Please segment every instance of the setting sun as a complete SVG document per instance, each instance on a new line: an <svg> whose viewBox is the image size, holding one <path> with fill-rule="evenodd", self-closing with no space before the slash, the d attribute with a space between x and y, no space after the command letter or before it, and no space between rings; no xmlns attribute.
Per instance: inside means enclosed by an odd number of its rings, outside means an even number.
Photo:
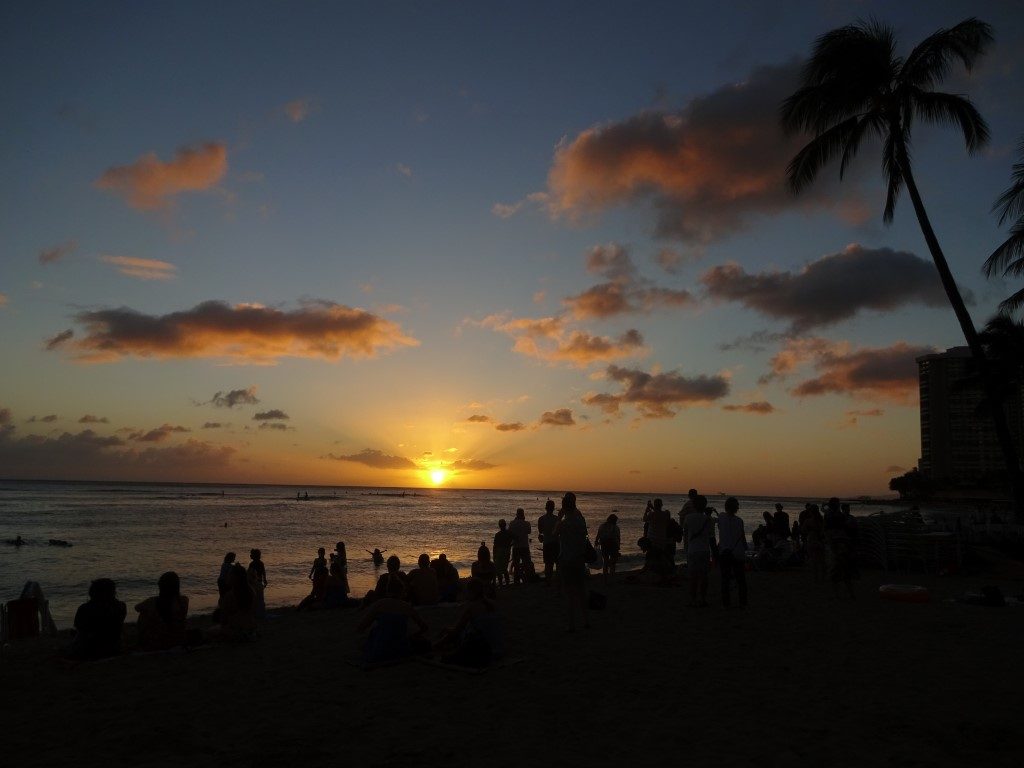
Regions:
<svg viewBox="0 0 1024 768"><path fill-rule="evenodd" d="M447 474L445 470L438 468L430 471L430 476L431 482L435 485L439 485L444 482Z"/></svg>

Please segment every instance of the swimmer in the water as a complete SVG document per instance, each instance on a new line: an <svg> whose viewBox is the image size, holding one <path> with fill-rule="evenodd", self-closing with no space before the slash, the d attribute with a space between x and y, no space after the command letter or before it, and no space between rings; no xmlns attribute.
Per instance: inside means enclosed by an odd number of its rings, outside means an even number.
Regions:
<svg viewBox="0 0 1024 768"><path fill-rule="evenodd" d="M383 564L384 562L383 552L389 551L385 550L375 549L371 552L370 550L366 550L371 556L374 565L379 566Z"/></svg>

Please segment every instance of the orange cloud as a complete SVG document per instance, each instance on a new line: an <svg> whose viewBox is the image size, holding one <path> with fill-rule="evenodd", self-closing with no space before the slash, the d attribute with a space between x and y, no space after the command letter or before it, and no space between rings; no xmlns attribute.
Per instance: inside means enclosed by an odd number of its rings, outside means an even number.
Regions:
<svg viewBox="0 0 1024 768"><path fill-rule="evenodd" d="M754 69L743 83L731 84L694 99L678 112L647 111L621 121L590 127L557 148L548 176L548 209L553 216L574 219L617 205L649 200L658 213L657 233L698 247L747 227L752 218L798 207L836 206L836 183L826 183L812 191L811 197L794 198L785 187L786 164L799 149L804 137L786 137L779 126L778 106L798 85L801 63L796 61L780 66L764 66ZM843 199L853 196L848 187Z"/></svg>
<svg viewBox="0 0 1024 768"><path fill-rule="evenodd" d="M94 183L97 188L111 191L123 197L131 207L141 210L156 210L168 208L176 195L185 192L207 190L217 185L225 176L228 166L226 146L221 143L211 142L195 147L181 148L172 160L163 162L152 152L142 156L135 163L108 168Z"/></svg>
<svg viewBox="0 0 1024 768"><path fill-rule="evenodd" d="M73 332L66 331L48 340L47 349L67 349L81 362L108 362L130 357L161 359L219 357L245 363L272 363L282 357L299 357L335 360L345 357L374 357L384 350L417 345L418 341L404 334L399 325L367 311L325 301L310 301L292 311L247 304L232 305L219 301L207 301L187 310L161 315L148 315L129 308L105 309L80 312L75 319L85 329L81 338L75 338Z"/></svg>
<svg viewBox="0 0 1024 768"><path fill-rule="evenodd" d="M705 404L726 396L729 392L729 383L726 377L701 375L694 377L685 377L678 373L649 373L641 370L621 368L613 365L608 367L606 374L608 378L622 385L622 390L616 394L601 393L585 396L582 401L586 405L600 408L608 414L617 414L623 404L632 404L644 418L670 418L675 416L679 408L694 404Z"/></svg>
<svg viewBox="0 0 1024 768"><path fill-rule="evenodd" d="M758 414L769 414L774 412L775 408L769 402L763 401L758 401L740 405L735 404L723 405L722 409L726 411L735 412L744 412Z"/></svg>
<svg viewBox="0 0 1024 768"><path fill-rule="evenodd" d="M918 396L919 385L916 358L934 352L933 347L911 346L903 341L884 348L865 348L849 352L838 345L834 348L824 347L814 356L813 365L820 375L804 381L791 390L791 394L798 397L836 393L866 399L880 399L905 404L913 403ZM857 416L881 415L862 410Z"/></svg>
<svg viewBox="0 0 1024 768"><path fill-rule="evenodd" d="M500 423L495 425L496 430L504 432L510 432L521 431L527 428L525 426L522 422L514 422L510 423Z"/></svg>
<svg viewBox="0 0 1024 768"><path fill-rule="evenodd" d="M124 256L103 255L98 258L103 262L115 266L120 274L144 280L168 280L176 277L176 266L170 263L158 260Z"/></svg>
<svg viewBox="0 0 1024 768"><path fill-rule="evenodd" d="M313 111L313 102L308 98L300 98L288 102L281 108L286 117L293 123L300 123L307 119Z"/></svg>
<svg viewBox="0 0 1024 768"><path fill-rule="evenodd" d="M539 424L542 425L562 427L569 426L574 426L576 423L571 409L563 408L552 411L545 412L540 416Z"/></svg>
<svg viewBox="0 0 1024 768"><path fill-rule="evenodd" d="M565 327L565 320L561 317L531 318L509 318L503 315L492 315L481 321L481 325L507 334L516 340L512 349L521 354L550 362L564 362L581 368L593 363L638 355L645 351L642 335L636 329L630 329L616 338L597 336L581 330L568 331Z"/></svg>
<svg viewBox="0 0 1024 768"><path fill-rule="evenodd" d="M411 460L405 457L389 455L379 450L367 448L358 453L350 455L342 455L328 454L326 458L338 461L342 461L360 463L375 469L416 469L417 465Z"/></svg>

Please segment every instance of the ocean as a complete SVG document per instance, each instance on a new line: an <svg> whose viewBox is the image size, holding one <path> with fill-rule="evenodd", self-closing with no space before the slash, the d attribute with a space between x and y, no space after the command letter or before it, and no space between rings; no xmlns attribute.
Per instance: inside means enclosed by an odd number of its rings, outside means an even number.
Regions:
<svg viewBox="0 0 1024 768"><path fill-rule="evenodd" d="M267 603L269 607L295 604L309 592L308 572L319 546L331 551L339 540L346 542L351 595L361 596L374 585L380 571L372 565L367 551L377 548L399 556L405 569L414 566L419 555L445 553L463 575L467 575L482 540L490 546L500 517L511 521L520 506L535 529L531 540L536 564L541 562L535 527L548 497L559 503L563 490L519 491L229 485L206 485L90 482L0 481L0 600L15 599L28 579L40 582L59 628L69 628L93 578L112 577L132 619L134 604L156 593L157 578L168 569L178 572L193 613L212 611L217 601L216 581L225 552L234 551L242 565L248 565L250 548L259 548L268 573ZM609 513L617 512L622 533L623 570L638 566L643 558L635 543L642 533L642 517L649 494L576 492L592 538ZM740 513L749 534L778 500L794 518L810 499L740 497ZM661 495L668 508L676 514L686 499L684 495ZM710 504L721 511L724 497L708 494ZM19 536L28 542L21 548L2 543ZM69 541L72 547L49 546L50 538ZM856 515L889 508L877 502Z"/></svg>

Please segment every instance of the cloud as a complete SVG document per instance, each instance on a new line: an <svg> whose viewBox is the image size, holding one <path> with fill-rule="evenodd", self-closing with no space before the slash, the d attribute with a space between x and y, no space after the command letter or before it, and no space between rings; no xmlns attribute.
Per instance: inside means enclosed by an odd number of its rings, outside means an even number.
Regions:
<svg viewBox="0 0 1024 768"><path fill-rule="evenodd" d="M183 426L166 423L158 427L145 432L141 431L132 432L127 439L139 442L162 442L175 433L189 433L191 430Z"/></svg>
<svg viewBox="0 0 1024 768"><path fill-rule="evenodd" d="M526 206L533 204L541 205L548 201L548 194L544 192L534 192L528 194L523 198L511 204L499 203L495 203L491 209L492 214L500 218L506 219L513 216Z"/></svg>
<svg viewBox="0 0 1024 768"><path fill-rule="evenodd" d="M867 410L851 410L846 412L844 421L840 424L840 428L855 427L859 422L859 418L872 417L880 417L884 415L884 410L879 408Z"/></svg>
<svg viewBox="0 0 1024 768"><path fill-rule="evenodd" d="M290 418L286 413L279 409L272 409L264 412L258 412L251 418L258 421L281 420L287 420Z"/></svg>
<svg viewBox="0 0 1024 768"><path fill-rule="evenodd" d="M281 110L286 117L292 122L297 124L302 122L308 118L314 110L314 105L310 98L300 98L288 102L282 106Z"/></svg>
<svg viewBox="0 0 1024 768"><path fill-rule="evenodd" d="M227 425L220 422L208 422L203 423L202 429L218 429L222 428Z"/></svg>
<svg viewBox="0 0 1024 768"><path fill-rule="evenodd" d="M617 122L594 126L558 146L548 176L548 211L554 216L577 220L616 205L650 201L658 214L656 229L658 236L675 238L697 248L746 228L757 218L796 208L837 207L836 183L825 180L797 199L787 190L785 168L807 137L783 135L777 115L781 102L798 87L802 63L794 60L782 66L757 66L742 83L730 84L692 100L677 112L647 111ZM843 198L849 200L857 194L848 181ZM856 204L849 211L861 212Z"/></svg>
<svg viewBox="0 0 1024 768"><path fill-rule="evenodd" d="M397 324L369 312L326 301L310 301L291 311L249 304L230 305L221 301L207 301L187 310L161 315L149 315L126 307L83 311L74 317L84 328L84 335L68 345L72 332L66 331L46 343L49 350L61 345L82 362L109 362L128 357L168 359L183 358L222 357L239 362L271 363L282 357L300 357L336 360L344 356L374 357L383 350L417 345L418 341L405 335Z"/></svg>
<svg viewBox="0 0 1024 768"><path fill-rule="evenodd" d="M545 412L540 416L539 425L558 426L556 427L574 426L576 423L571 409L563 408L558 410Z"/></svg>
<svg viewBox="0 0 1024 768"><path fill-rule="evenodd" d="M448 465L448 469L454 472L479 471L483 471L496 468L497 465L477 459L471 460L458 460Z"/></svg>
<svg viewBox="0 0 1024 768"><path fill-rule="evenodd" d="M67 242L39 252L38 257L39 262L44 265L56 262L69 255L77 248L77 241L71 240Z"/></svg>
<svg viewBox="0 0 1024 768"><path fill-rule="evenodd" d="M0 291L0 307L5 307L9 300L8 297L5 293L1 292Z"/></svg>
<svg viewBox="0 0 1024 768"><path fill-rule="evenodd" d="M131 207L141 210L159 210L171 207L174 197L184 192L203 191L216 186L225 176L228 166L226 146L221 143L209 142L198 146L181 148L172 160L163 163L152 151L131 164L109 168L93 183L97 188L111 191L122 196Z"/></svg>
<svg viewBox="0 0 1024 768"><path fill-rule="evenodd" d="M51 351L56 349L73 337L74 334L72 329L67 329L46 340L45 345L46 350Z"/></svg>
<svg viewBox="0 0 1024 768"><path fill-rule="evenodd" d="M407 178L411 178L413 174L411 167L402 163L396 163L395 169L398 173Z"/></svg>
<svg viewBox="0 0 1024 768"><path fill-rule="evenodd" d="M744 412L758 414L768 414L773 413L776 409L768 401L757 401L739 405L735 404L723 405L722 410L733 412Z"/></svg>
<svg viewBox="0 0 1024 768"><path fill-rule="evenodd" d="M596 336L584 331L566 329L564 317L528 318L510 318L504 315L491 315L479 323L485 327L505 333L515 339L513 350L521 354L550 362L563 362L579 367L584 367L595 362L605 361L642 354L645 350L642 335L636 329L630 329L616 338L605 336Z"/></svg>
<svg viewBox="0 0 1024 768"><path fill-rule="evenodd" d="M495 429L502 432L512 432L525 430L526 426L520 422L512 422L510 423L499 423L495 425Z"/></svg>
<svg viewBox="0 0 1024 768"><path fill-rule="evenodd" d="M411 460L405 457L389 455L379 450L367 448L358 453L350 455L340 455L328 454L328 458L338 461L344 461L360 463L376 469L416 469L417 465Z"/></svg>
<svg viewBox="0 0 1024 768"><path fill-rule="evenodd" d="M563 302L577 319L597 318L604 319L622 314L645 312L661 307L680 307L693 303L693 297L688 291L656 287L649 281L641 279L626 247L615 242L590 248L586 257L587 271L604 276L608 281L593 286L579 294L566 297Z"/></svg>
<svg viewBox="0 0 1024 768"><path fill-rule="evenodd" d="M613 394L603 393L588 395L583 398L584 404L600 408L607 414L617 414L623 404L634 405L644 418L673 418L679 409L694 404L706 404L727 396L730 389L728 380L721 375L686 377L674 372L662 373L650 373L634 369L625 369L613 365L608 367L606 374L608 378L623 385L621 391Z"/></svg>
<svg viewBox="0 0 1024 768"><path fill-rule="evenodd" d="M238 405L254 405L261 402L256 396L257 387L253 385L243 389L238 389L225 392L220 391L216 392L209 402L216 407L225 408L232 408Z"/></svg>
<svg viewBox="0 0 1024 768"><path fill-rule="evenodd" d="M59 420L59 416L55 414L43 415L45 416L38 417L34 415L30 417L25 421L28 423L51 423L55 422Z"/></svg>
<svg viewBox="0 0 1024 768"><path fill-rule="evenodd" d="M868 399L881 399L907 405L917 399L919 385L916 357L936 352L934 348L898 342L889 347L852 349L849 344L841 343L835 344L816 339L807 340L803 348L794 358L795 362L785 373L809 361L820 375L802 382L789 391L796 397L815 396L833 393Z"/></svg>
<svg viewBox="0 0 1024 768"><path fill-rule="evenodd" d="M176 277L176 266L168 262L157 260L124 256L102 255L98 258L103 262L115 266L121 274L143 280L169 280Z"/></svg>
<svg viewBox="0 0 1024 768"><path fill-rule="evenodd" d="M90 414L84 414L77 422L81 424L106 424L110 422L107 417L100 417Z"/></svg>
<svg viewBox="0 0 1024 768"><path fill-rule="evenodd" d="M9 408L3 407L5 408L0 408L0 425L9 425L12 421L12 413Z"/></svg>
<svg viewBox="0 0 1024 768"><path fill-rule="evenodd" d="M683 265L693 260L691 255L681 253L671 248L661 248L653 257L653 261L664 271L669 274L677 274Z"/></svg>
<svg viewBox="0 0 1024 768"><path fill-rule="evenodd" d="M122 438L115 436L102 436L89 429L76 433L65 432L58 437L48 437L31 434L16 438L13 428L0 431L0 464L9 475L23 478L76 479L114 478L126 480L222 480L224 470L236 452L231 446L220 446L190 439L183 443L169 446L139 448L127 446Z"/></svg>
<svg viewBox="0 0 1024 768"><path fill-rule="evenodd" d="M718 349L722 351L730 351L739 349L759 353L764 351L769 345L774 344L785 339L787 335L780 333L767 331L762 329L754 332L746 336L739 337L730 342L726 342L718 344Z"/></svg>
<svg viewBox="0 0 1024 768"><path fill-rule="evenodd" d="M914 303L935 307L946 306L947 300L933 263L909 253L886 248L868 249L854 243L839 253L824 256L795 273L780 271L749 274L735 262L714 267L705 272L700 281L713 299L738 302L766 316L791 321L791 333L801 333L813 328L828 326L849 318L866 309L883 311Z"/></svg>
<svg viewBox="0 0 1024 768"><path fill-rule="evenodd" d="M491 417L481 414L475 414L468 417L465 421L472 423L488 423L492 421Z"/></svg>
<svg viewBox="0 0 1024 768"><path fill-rule="evenodd" d="M264 422L259 425L259 430L271 430L286 431L292 428L287 425L282 423L276 422Z"/></svg>

